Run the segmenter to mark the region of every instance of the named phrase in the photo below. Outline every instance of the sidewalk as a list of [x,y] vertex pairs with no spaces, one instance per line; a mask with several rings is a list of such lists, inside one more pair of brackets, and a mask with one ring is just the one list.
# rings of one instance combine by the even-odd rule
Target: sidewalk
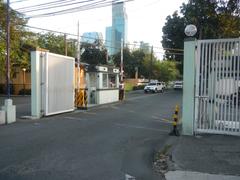
[[233,136],[215,135],[204,135],[202,136],[196,136],[198,137],[190,136],[173,137],[175,144],[172,149],[172,160],[174,164],[174,169],[165,174],[167,180],[188,180],[192,179],[201,180],[240,180],[240,137]]

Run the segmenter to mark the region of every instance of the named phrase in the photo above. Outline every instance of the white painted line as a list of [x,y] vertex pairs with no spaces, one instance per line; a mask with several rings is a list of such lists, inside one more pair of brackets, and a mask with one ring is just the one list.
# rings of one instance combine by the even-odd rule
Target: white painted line
[[83,120],[83,121],[87,119],[73,117],[64,117],[64,119],[77,120]]
[[153,128],[149,128],[141,126],[135,126],[123,124],[115,123],[114,125],[122,127],[131,128],[141,129],[145,130],[156,131],[161,132],[165,132],[169,133],[169,131],[167,130],[162,130]]
[[93,112],[89,112],[85,111],[82,113],[91,115],[95,115],[97,114]]
[[113,106],[109,106],[113,109],[119,109],[119,107]]
[[125,180],[136,180],[136,178],[130,175],[126,174],[125,175]]
[[168,119],[162,118],[155,116],[150,116],[154,119],[156,120],[154,121],[156,121],[164,123],[171,124],[174,122]]
[[130,110],[127,112],[134,113],[136,112],[132,110]]

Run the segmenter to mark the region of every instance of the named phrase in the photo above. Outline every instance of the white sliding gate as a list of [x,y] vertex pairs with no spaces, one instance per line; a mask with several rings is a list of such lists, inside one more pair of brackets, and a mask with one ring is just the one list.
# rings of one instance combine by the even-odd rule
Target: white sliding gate
[[32,83],[32,116],[42,117],[42,115],[46,116],[66,112],[74,110],[74,78],[75,62],[74,58],[60,55],[42,51],[35,51],[31,53]]
[[240,135],[240,39],[224,39],[220,40],[201,40],[197,41],[196,63],[195,96],[195,118],[194,129],[195,133],[214,133],[219,134]]

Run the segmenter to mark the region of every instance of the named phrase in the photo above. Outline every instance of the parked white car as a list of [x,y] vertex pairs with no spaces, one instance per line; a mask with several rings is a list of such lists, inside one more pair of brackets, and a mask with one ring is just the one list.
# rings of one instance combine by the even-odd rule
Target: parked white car
[[145,93],[152,92],[152,93],[163,92],[163,84],[159,82],[153,82],[149,83],[146,87],[145,85],[144,91]]
[[162,86],[163,84],[163,89],[166,89],[166,83],[165,82],[161,82]]
[[174,84],[174,88],[175,90],[179,90],[183,89],[183,82],[181,81],[176,81]]

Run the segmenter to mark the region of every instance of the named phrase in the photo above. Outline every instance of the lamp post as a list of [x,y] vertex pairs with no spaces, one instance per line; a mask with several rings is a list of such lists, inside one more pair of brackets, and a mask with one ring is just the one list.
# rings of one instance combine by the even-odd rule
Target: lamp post
[[23,74],[23,94],[25,97],[25,76],[26,68],[22,68]]

